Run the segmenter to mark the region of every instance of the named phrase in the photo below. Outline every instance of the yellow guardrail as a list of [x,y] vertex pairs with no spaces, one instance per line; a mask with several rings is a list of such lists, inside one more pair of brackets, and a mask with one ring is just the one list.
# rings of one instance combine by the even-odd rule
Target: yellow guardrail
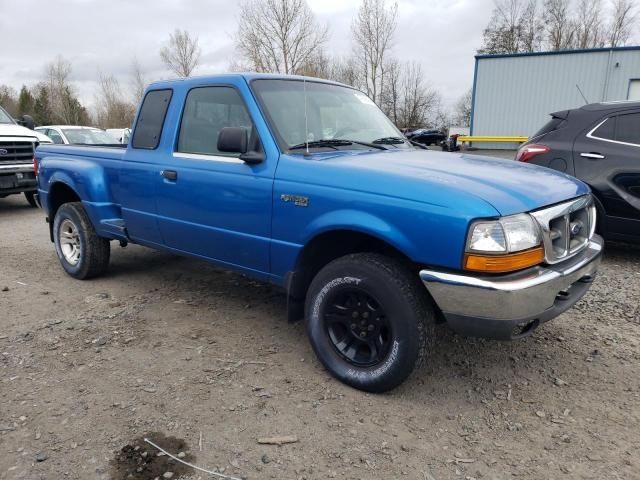
[[524,136],[459,136],[457,140],[459,142],[465,142],[469,143],[474,142],[484,142],[491,143],[495,142],[508,143],[523,143],[528,141],[528,137]]

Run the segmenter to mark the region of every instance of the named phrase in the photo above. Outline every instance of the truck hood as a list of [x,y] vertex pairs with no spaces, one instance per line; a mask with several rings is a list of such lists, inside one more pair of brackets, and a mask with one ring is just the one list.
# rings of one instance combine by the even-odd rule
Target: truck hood
[[382,152],[358,151],[324,153],[313,155],[310,159],[322,162],[332,185],[344,188],[353,188],[403,198],[437,204],[457,198],[476,198],[492,206],[501,216],[530,211],[589,193],[589,187],[574,177],[546,168],[514,161],[466,154],[419,150],[397,150]]
[[0,123],[0,137],[8,137],[21,138],[28,137],[35,138],[40,143],[52,143],[50,138],[43,134],[19,125],[13,124],[8,124]]

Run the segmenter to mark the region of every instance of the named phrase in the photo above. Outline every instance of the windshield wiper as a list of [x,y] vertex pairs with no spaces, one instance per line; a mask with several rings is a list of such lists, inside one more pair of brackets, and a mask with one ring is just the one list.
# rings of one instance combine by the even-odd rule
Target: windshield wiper
[[372,144],[373,143],[380,144],[385,144],[396,145],[403,144],[406,142],[410,143],[410,144],[422,149],[428,149],[426,146],[410,139],[401,137],[384,137],[379,139],[373,140]]
[[395,145],[404,144],[407,140],[401,137],[393,136],[389,136],[391,137],[383,137],[372,141],[373,144],[378,144]]
[[327,147],[337,149],[336,146],[347,146],[352,144],[352,142],[342,140],[326,139],[320,139],[322,140],[311,141],[304,143],[302,143],[289,147],[289,150],[304,149],[308,146],[309,148],[320,147]]
[[307,143],[302,143],[289,147],[289,150],[295,150],[308,148],[323,147],[333,148],[337,150],[339,146],[348,146],[354,144],[361,145],[381,150],[387,150],[383,145],[347,139],[320,139],[322,140],[311,141]]

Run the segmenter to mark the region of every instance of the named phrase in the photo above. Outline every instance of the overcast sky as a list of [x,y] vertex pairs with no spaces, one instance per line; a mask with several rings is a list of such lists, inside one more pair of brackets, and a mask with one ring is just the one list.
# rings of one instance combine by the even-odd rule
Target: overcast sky
[[[237,1],[228,0],[50,0],[46,2],[33,0],[0,0],[0,84],[5,83],[18,89],[24,84],[31,86],[43,78],[44,65],[60,54],[72,62],[72,82],[83,103],[93,104],[97,87],[96,82],[99,72],[115,75],[124,90],[128,87],[132,58],[137,57],[149,81],[171,77],[160,61],[158,50],[175,28],[184,28],[198,36],[203,55],[195,74],[202,75],[226,71],[234,53],[233,39],[238,17]],[[472,84],[475,51],[480,46],[482,31],[488,21],[493,5],[492,0],[400,0],[397,29],[393,49],[396,56],[403,60],[416,60],[422,64],[426,81],[439,90],[446,105],[452,105]],[[350,24],[361,0],[307,0],[319,22],[328,24],[330,37],[327,51],[346,56],[351,50]]]

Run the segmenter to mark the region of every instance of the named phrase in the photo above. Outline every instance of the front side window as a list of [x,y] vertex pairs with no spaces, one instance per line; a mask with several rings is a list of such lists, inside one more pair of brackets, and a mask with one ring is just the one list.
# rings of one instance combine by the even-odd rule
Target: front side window
[[271,123],[277,133],[283,148],[287,149],[308,142],[327,140],[348,140],[371,143],[385,139],[397,139],[397,148],[411,148],[403,140],[402,134],[375,104],[364,94],[352,88],[320,82],[276,79],[260,79],[252,82],[252,87],[266,110]]
[[188,93],[181,122],[177,148],[178,152],[185,153],[209,155],[240,156],[237,154],[231,154],[219,151],[217,147],[219,134],[224,127],[246,127],[251,135],[252,125],[251,118],[239,93],[233,87],[219,86],[194,88]]

